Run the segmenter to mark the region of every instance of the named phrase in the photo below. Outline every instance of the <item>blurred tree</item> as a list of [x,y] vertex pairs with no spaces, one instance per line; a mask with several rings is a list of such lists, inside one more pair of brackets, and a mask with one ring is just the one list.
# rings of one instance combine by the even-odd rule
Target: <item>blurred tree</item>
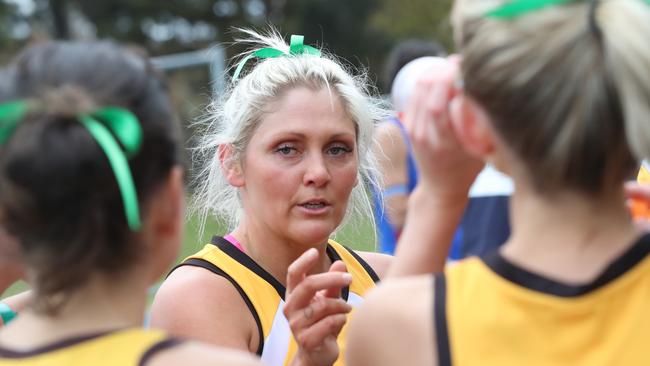
[[[388,40],[388,47],[384,48],[382,55],[372,64],[375,72],[382,74],[387,60],[387,56],[391,48],[401,41],[415,38],[436,41],[450,52],[453,50],[452,32],[449,20],[449,15],[453,0],[381,0],[381,5],[368,22],[368,27],[383,30]],[[390,90],[381,90],[386,94]]]
[[[285,35],[296,33],[305,35],[308,43],[316,45],[324,44],[330,51],[354,64],[368,69],[373,79],[381,72],[387,54],[391,47],[400,40],[412,37],[436,39],[449,48],[452,44],[447,17],[452,0],[168,0],[162,1],[140,0],[0,0],[0,60],[7,60],[2,54],[13,53],[27,39],[42,38],[43,33],[52,38],[112,38],[122,42],[140,44],[153,55],[159,55],[199,49],[218,42],[230,44],[227,50],[229,57],[241,51],[241,45],[232,44],[233,27],[263,28],[268,24],[276,25]],[[23,4],[31,4],[26,11]]]
[[[382,4],[382,0],[288,0],[286,5],[285,12],[286,21],[283,28],[283,32],[304,34],[307,42],[325,44],[330,51],[358,67],[362,67],[374,70],[377,61],[381,59],[386,51],[390,46],[390,42],[385,32],[378,28],[369,26],[369,22],[375,12],[379,10]],[[376,73],[371,71],[371,77],[376,80]]]
[[52,20],[54,27],[55,38],[60,39],[69,39],[71,35],[70,32],[70,26],[68,4],[68,0],[49,0],[49,5],[51,12]]
[[170,0],[162,1],[140,0],[98,0],[90,1],[68,0],[77,3],[82,13],[95,25],[99,37],[112,37],[120,40],[134,42],[145,45],[156,53],[166,53],[199,48],[218,41],[228,41],[228,31],[232,26],[248,27],[262,25],[268,17],[278,12],[278,2],[273,0]]
[[382,0],[382,6],[374,15],[370,21],[370,26],[385,30],[391,36],[393,41],[397,41],[408,38],[422,38],[435,40],[444,45],[447,49],[452,50],[453,44],[449,15],[453,0]]
[[[162,54],[201,48],[216,42],[229,42],[233,39],[230,30],[234,27],[262,27],[266,24],[273,24],[279,27],[284,34],[295,33],[305,34],[309,43],[324,43],[335,53],[357,65],[367,65],[372,71],[383,63],[384,55],[397,40],[415,36],[436,38],[446,45],[451,45],[450,36],[444,21],[452,0],[220,0],[169,0],[163,1],[139,0],[26,0],[34,4],[31,14],[22,16],[29,19],[30,27],[48,29],[53,38],[110,38],[142,45],[153,54]],[[5,17],[16,12],[16,6],[8,5],[13,0],[0,0],[0,19],[3,25],[0,29],[0,42],[6,41],[10,22],[5,22]],[[239,46],[235,45],[228,50],[230,55],[240,51]]]
[[11,31],[10,27],[11,25],[10,18],[14,12],[13,6],[4,2],[0,2],[0,48],[5,49],[9,45],[10,39],[9,33]]

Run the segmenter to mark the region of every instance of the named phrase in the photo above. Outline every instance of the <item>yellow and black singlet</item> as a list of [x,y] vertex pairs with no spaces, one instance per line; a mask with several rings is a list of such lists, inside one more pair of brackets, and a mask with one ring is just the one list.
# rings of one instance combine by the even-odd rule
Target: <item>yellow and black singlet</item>
[[[203,249],[196,254],[187,258],[180,266],[187,265],[201,267],[229,280],[240,294],[251,312],[257,324],[260,342],[257,353],[267,365],[274,366],[288,365],[297,350],[297,346],[283,312],[285,288],[281,283],[238,248],[222,237],[214,237],[211,244],[207,244]],[[326,252],[332,261],[342,260],[353,278],[351,285],[343,289],[341,297],[354,307],[360,304],[366,291],[372,288],[379,279],[371,267],[353,251],[330,239]],[[338,341],[341,353],[344,354],[347,325],[341,331]],[[341,355],[334,365],[337,366],[344,365]]]
[[134,328],[125,330],[107,332],[71,338],[27,351],[17,351],[0,347],[0,366],[65,366],[76,365],[109,366],[144,366],[150,358],[158,352],[175,346],[183,342],[175,338],[169,338],[164,332]]
[[546,365],[598,366],[603,365],[650,365],[650,234],[645,234],[621,256],[615,260],[591,283],[577,286],[564,284],[525,270],[508,261],[497,252],[482,259],[473,258],[460,262],[435,278],[434,323],[437,339],[438,365],[498,365],[502,366],[517,365],[535,366]]

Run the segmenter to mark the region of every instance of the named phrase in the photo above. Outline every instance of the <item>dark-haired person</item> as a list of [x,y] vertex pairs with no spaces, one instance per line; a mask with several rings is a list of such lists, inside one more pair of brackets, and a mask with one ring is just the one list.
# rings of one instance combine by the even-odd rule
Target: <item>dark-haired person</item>
[[[468,188],[484,160],[492,163],[512,176],[516,188],[511,198],[512,233],[501,249],[485,256],[463,260],[438,274],[387,281],[370,296],[351,322],[347,357],[350,366],[419,365],[650,365],[650,234],[636,227],[626,207],[623,183],[637,172],[640,159],[650,157],[650,47],[650,2],[643,0],[581,1],[503,1],[457,0],[452,20],[462,60],[460,70],[422,79],[406,118],[422,177],[410,201],[406,227],[401,239],[406,243],[391,269],[393,275],[421,272],[444,259],[440,257],[464,208]],[[628,195],[644,195],[643,190],[628,188]]]
[[[0,226],[0,296],[11,286],[16,282],[24,277],[24,272],[18,246],[13,238]],[[3,298],[0,302],[0,326],[5,325],[16,317],[17,313],[25,307],[28,302],[29,296],[28,292],[7,298]],[[6,75],[10,70],[4,69],[0,69],[0,100],[4,99],[5,94],[10,92],[8,84],[11,78]]]
[[33,290],[30,307],[0,331],[0,365],[177,365],[183,363],[195,365],[256,365],[256,361],[243,354],[168,337],[163,331],[141,329],[148,287],[165,272],[175,257],[180,243],[183,224],[183,172],[178,155],[181,147],[178,129],[165,84],[146,58],[111,42],[81,43],[52,42],[28,48],[13,59],[2,83],[7,87],[0,102],[0,223],[19,245],[27,279]]

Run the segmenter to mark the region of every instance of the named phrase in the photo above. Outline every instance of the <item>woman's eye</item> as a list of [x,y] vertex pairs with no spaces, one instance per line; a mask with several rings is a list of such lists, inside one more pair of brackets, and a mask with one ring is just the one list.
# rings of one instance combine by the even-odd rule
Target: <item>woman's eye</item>
[[287,156],[295,154],[297,151],[297,149],[291,146],[284,145],[279,147],[275,150],[276,152],[282,155],[286,155]]
[[338,156],[341,155],[351,152],[352,150],[346,147],[342,146],[331,146],[328,151],[330,155]]

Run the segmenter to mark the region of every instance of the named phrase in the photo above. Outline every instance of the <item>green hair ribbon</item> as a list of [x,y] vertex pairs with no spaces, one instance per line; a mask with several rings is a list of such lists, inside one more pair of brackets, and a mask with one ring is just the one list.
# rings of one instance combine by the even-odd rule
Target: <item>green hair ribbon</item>
[[256,57],[261,59],[304,55],[320,56],[321,52],[317,49],[308,45],[304,45],[304,36],[300,35],[291,35],[289,53],[285,53],[284,51],[274,48],[262,48],[253,52],[240,61],[233,75],[233,80],[237,80],[244,66],[251,58]]
[[[486,17],[490,17],[504,19],[512,19],[530,12],[542,9],[550,6],[563,5],[580,1],[585,1],[583,0],[513,0],[501,6],[486,13]],[[650,5],[650,0],[640,0],[649,5]]]
[[[118,107],[105,107],[88,114],[81,114],[77,117],[80,122],[89,132],[107,156],[115,177],[121,194],[127,222],[131,231],[138,231],[141,225],[137,194],[130,168],[127,159],[136,155],[140,151],[143,135],[140,124],[136,116],[128,110]],[[17,125],[27,113],[27,102],[22,100],[0,104],[0,145],[5,143],[11,136]]]
[[18,123],[26,113],[27,105],[24,101],[14,101],[0,104],[0,145],[4,144],[11,136],[16,128]]

